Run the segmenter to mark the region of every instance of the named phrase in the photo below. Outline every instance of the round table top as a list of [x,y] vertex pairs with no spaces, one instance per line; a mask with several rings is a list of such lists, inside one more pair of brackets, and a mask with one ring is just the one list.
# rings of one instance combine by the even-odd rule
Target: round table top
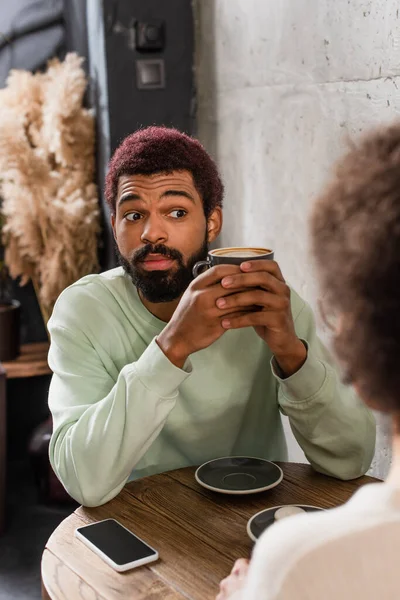
[[[277,487],[262,493],[245,496],[227,496],[203,489],[194,479],[195,466],[144,478],[127,484],[116,498],[102,506],[94,508],[80,507],[62,522],[49,538],[42,559],[43,598],[57,599],[122,599],[141,600],[147,598],[169,600],[210,600],[216,597],[220,580],[229,573],[235,560],[240,557],[249,557],[253,545],[246,532],[247,520],[262,509],[284,504],[303,504],[329,508],[344,504],[361,485],[377,480],[366,476],[350,481],[342,481],[316,473],[309,465],[293,463],[278,463],[284,472],[284,479]],[[122,573],[116,572],[73,535],[76,527],[113,517],[157,550],[160,557],[159,561]]]

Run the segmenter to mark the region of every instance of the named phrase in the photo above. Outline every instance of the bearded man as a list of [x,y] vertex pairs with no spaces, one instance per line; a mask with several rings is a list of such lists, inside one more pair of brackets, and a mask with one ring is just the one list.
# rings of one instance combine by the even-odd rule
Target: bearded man
[[[206,257],[208,248],[221,231],[223,187],[216,165],[198,141],[174,129],[150,126],[127,137],[111,158],[106,184],[106,191],[120,266],[104,273],[86,276],[61,293],[49,323],[51,339],[49,362],[53,375],[49,397],[54,429],[50,445],[50,459],[54,470],[71,496],[88,507],[103,504],[118,494],[126,482],[144,476],[200,463],[219,457],[243,455],[275,460],[287,460],[287,449],[280,413],[287,415],[296,438],[315,470],[346,480],[365,474],[374,455],[375,423],[372,414],[340,380],[329,354],[317,337],[313,314],[309,306],[287,285],[276,261],[246,261],[239,265],[217,265],[193,279],[193,265]],[[256,305],[260,310],[245,310]]]

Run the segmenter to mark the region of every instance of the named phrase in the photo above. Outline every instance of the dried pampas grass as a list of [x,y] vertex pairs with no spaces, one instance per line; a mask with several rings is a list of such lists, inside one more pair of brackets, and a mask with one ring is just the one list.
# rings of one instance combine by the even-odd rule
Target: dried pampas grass
[[10,72],[6,88],[0,90],[0,194],[3,200],[2,211],[6,220],[3,233],[6,249],[5,260],[13,278],[21,277],[21,286],[32,278],[46,321],[50,314],[56,299],[63,289],[84,275],[98,270],[97,248],[100,220],[96,187],[94,183],[94,117],[91,111],[83,108],[82,102],[87,83],[81,64],[83,59],[73,53],[67,55],[64,61],[51,60],[45,73],[32,73],[16,70]]

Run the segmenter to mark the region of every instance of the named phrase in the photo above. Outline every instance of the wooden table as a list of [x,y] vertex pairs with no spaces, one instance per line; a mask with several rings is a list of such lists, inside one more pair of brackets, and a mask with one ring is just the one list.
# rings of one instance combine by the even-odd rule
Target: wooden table
[[[249,518],[260,510],[277,505],[294,503],[315,505],[327,508],[343,504],[361,485],[376,480],[366,476],[346,483],[315,473],[308,464],[283,463],[284,478],[281,484],[270,491],[248,496],[229,496],[217,494],[202,488],[194,479],[195,468],[191,467],[149,477],[127,484],[117,497],[105,505],[95,508],[80,507],[60,524],[49,539],[42,557],[42,591],[44,599],[117,599],[210,600],[215,598],[220,580],[229,573],[234,561],[239,557],[249,557],[253,545],[246,533],[246,525]],[[117,573],[73,535],[77,527],[110,517],[115,518],[159,551],[159,561],[123,574]]]
[[0,533],[3,531],[5,522],[5,503],[6,481],[6,421],[7,411],[6,388],[6,379],[11,379],[31,377],[50,374],[51,372],[47,362],[47,357],[49,346],[47,342],[22,345],[20,356],[16,359],[12,361],[0,363]]

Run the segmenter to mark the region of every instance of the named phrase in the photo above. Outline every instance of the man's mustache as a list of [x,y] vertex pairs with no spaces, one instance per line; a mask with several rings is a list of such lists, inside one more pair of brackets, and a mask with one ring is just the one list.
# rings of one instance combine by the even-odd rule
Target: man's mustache
[[158,254],[164,256],[173,260],[177,260],[182,266],[183,262],[183,257],[181,253],[177,250],[173,248],[169,248],[162,244],[158,244],[154,245],[148,244],[141,248],[134,253],[131,259],[132,264],[136,264],[142,262],[151,254]]

